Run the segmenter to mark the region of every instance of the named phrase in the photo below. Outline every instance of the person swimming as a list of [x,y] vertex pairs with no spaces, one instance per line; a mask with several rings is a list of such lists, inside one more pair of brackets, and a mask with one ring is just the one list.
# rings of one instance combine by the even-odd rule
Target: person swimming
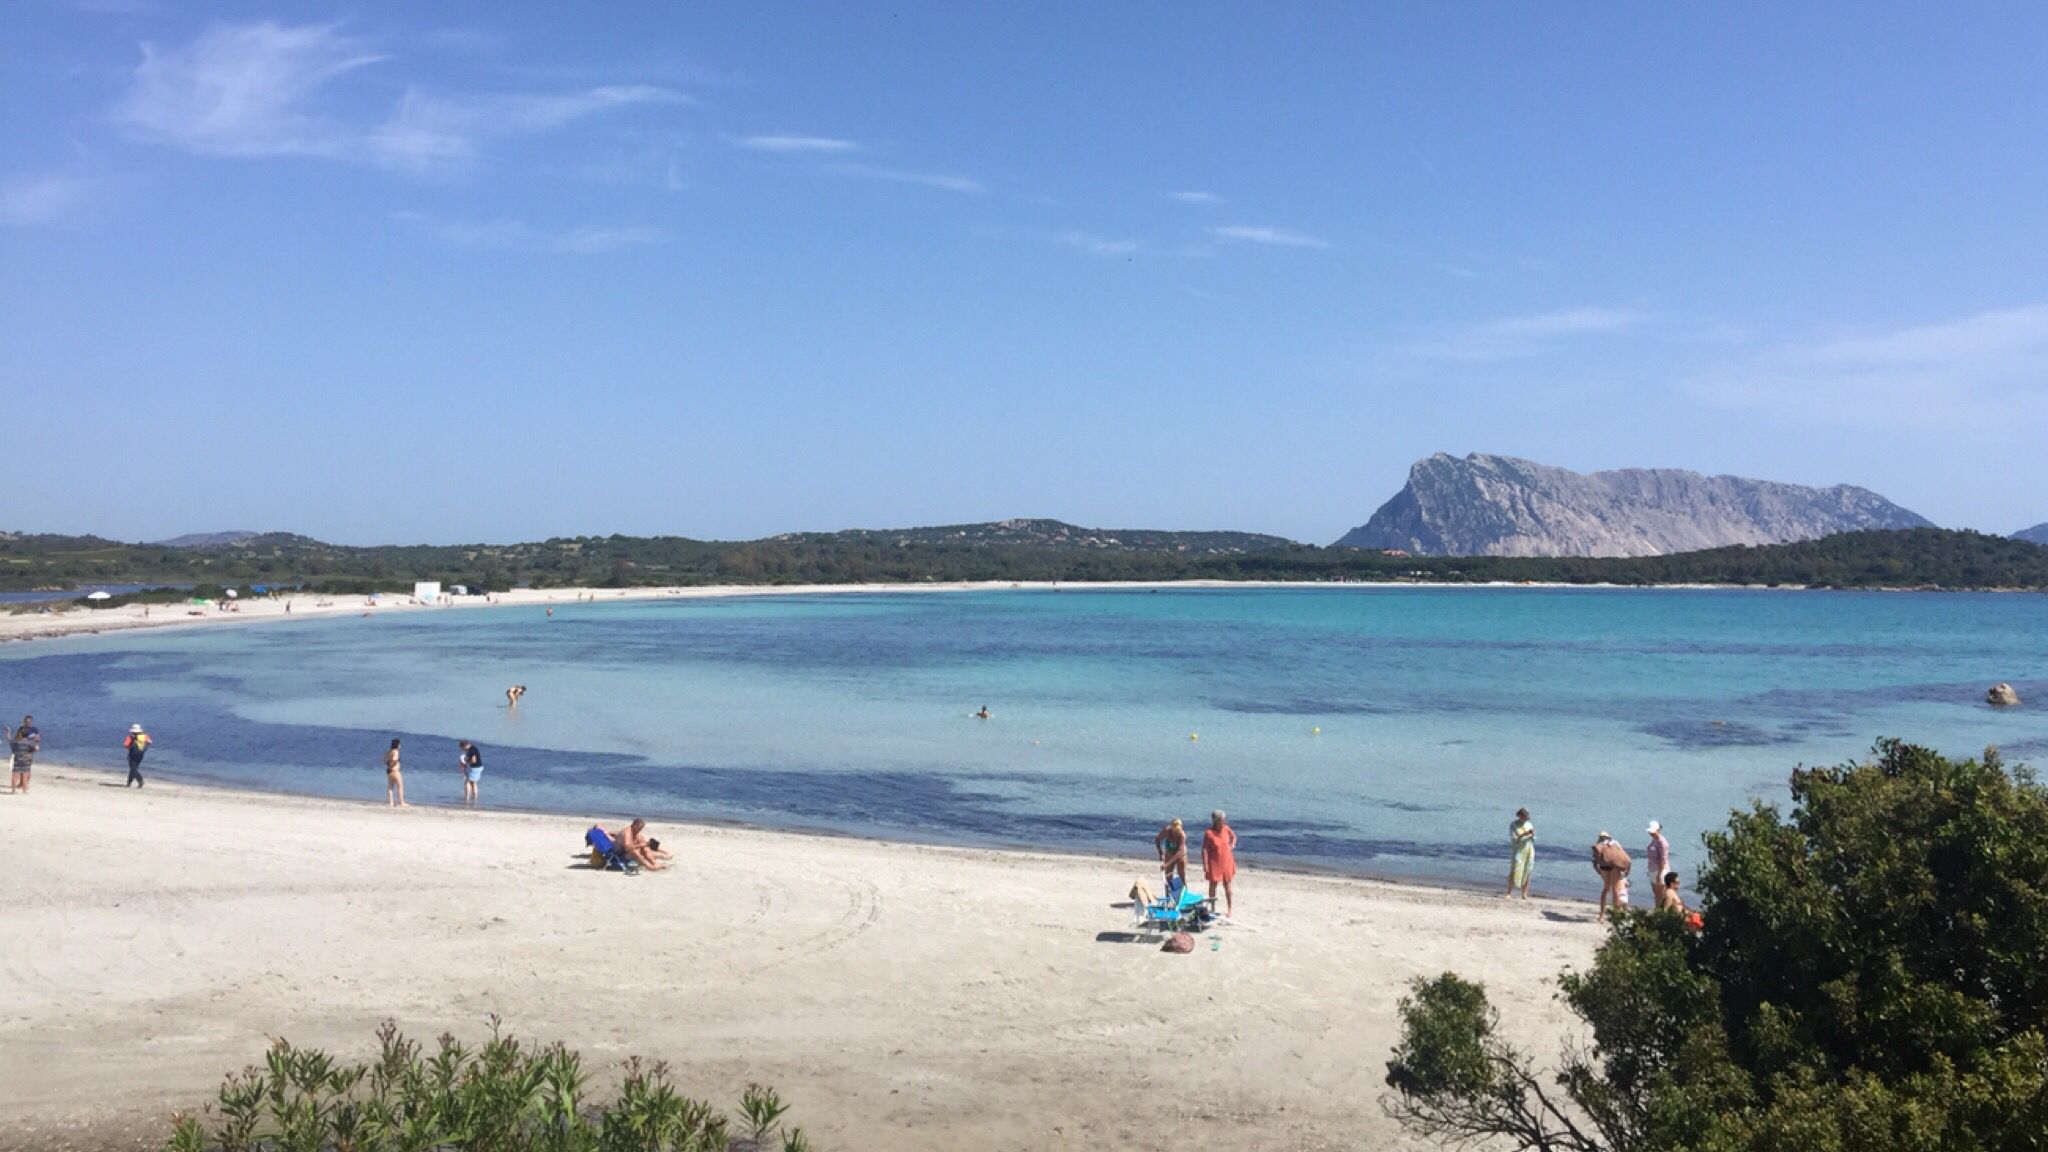
[[988,708],[984,704],[977,712],[972,715],[976,718],[986,720],[991,718],[991,714]]

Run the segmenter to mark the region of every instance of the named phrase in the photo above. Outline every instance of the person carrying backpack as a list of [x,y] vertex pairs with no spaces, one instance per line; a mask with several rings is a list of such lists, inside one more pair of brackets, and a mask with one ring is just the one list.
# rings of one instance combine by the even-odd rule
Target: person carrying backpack
[[123,788],[131,785],[139,788],[144,786],[144,780],[139,769],[152,739],[140,724],[132,724],[123,742],[126,753],[128,768],[128,778]]

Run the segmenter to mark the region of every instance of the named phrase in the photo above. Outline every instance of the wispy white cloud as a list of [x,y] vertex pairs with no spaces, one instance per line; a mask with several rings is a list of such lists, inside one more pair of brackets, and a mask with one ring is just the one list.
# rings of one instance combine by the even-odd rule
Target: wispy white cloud
[[348,149],[348,130],[308,110],[309,99],[336,78],[383,59],[332,25],[288,26],[263,22],[236,26],[216,26],[182,47],[166,49],[145,42],[130,90],[115,110],[118,118],[143,136],[198,152],[234,156],[293,155],[336,155]]
[[1760,411],[1825,426],[1928,430],[1958,429],[2033,433],[2048,416],[2048,303],[1989,311],[1953,320],[1883,331],[1784,343],[1692,377],[1686,384],[1692,395],[1717,406]]
[[562,230],[542,230],[517,219],[475,220],[439,220],[418,213],[400,212],[395,218],[421,228],[442,242],[458,247],[549,254],[592,255],[665,242],[666,236],[660,229],[642,226],[604,226],[584,225]]
[[1136,252],[1140,246],[1136,240],[1107,238],[1081,231],[1070,230],[1055,234],[1054,239],[1061,244],[1091,256],[1104,257],[1127,256]]
[[830,170],[838,174],[867,179],[926,187],[963,194],[983,194],[988,189],[974,178],[953,174],[924,172],[860,164],[842,164],[833,166]]
[[85,178],[64,174],[49,174],[0,183],[0,226],[33,226],[56,222],[80,207],[91,195],[93,183]]
[[435,94],[411,87],[388,114],[374,124],[339,110],[349,104],[334,91],[340,78],[388,59],[337,25],[293,25],[263,22],[215,26],[184,45],[167,49],[146,43],[128,91],[115,108],[115,117],[141,137],[202,154],[229,156],[311,156],[415,169],[440,168],[470,162],[486,139],[550,131],[606,110],[638,105],[694,103],[686,94],[650,85],[603,85],[551,93]]
[[1440,339],[1411,346],[1407,351],[1426,358],[1476,363],[1530,358],[1550,352],[1568,340],[1620,334],[1641,327],[1649,318],[1641,312],[1621,308],[1584,306],[1508,316],[1471,324]]
[[1574,335],[1618,332],[1637,327],[1646,319],[1641,313],[1624,309],[1595,307],[1577,307],[1540,313],[1507,317],[1491,321],[1481,326],[1482,331],[1495,336],[1543,338]]
[[1219,205],[1224,202],[1222,197],[1212,192],[1195,190],[1167,192],[1168,198],[1184,204],[1211,206]]
[[1263,225],[1231,225],[1214,228],[1214,234],[1220,238],[1228,241],[1282,247],[1313,249],[1326,249],[1331,246],[1324,240],[1303,232]]
[[857,142],[841,138],[801,135],[757,135],[738,138],[733,141],[736,147],[755,151],[790,154],[843,154],[859,150],[860,146]]
[[465,164],[474,159],[482,142],[492,138],[544,133],[604,111],[637,105],[694,103],[689,97],[669,89],[646,85],[615,85],[544,94],[476,94],[444,97],[409,88],[388,120],[363,137],[370,157],[383,164],[422,169]]

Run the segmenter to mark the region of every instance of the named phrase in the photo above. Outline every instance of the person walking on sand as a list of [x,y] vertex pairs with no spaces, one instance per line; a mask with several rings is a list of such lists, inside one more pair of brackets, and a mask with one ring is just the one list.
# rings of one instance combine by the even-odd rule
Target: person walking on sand
[[390,747],[382,759],[387,776],[387,802],[389,807],[400,808],[409,806],[404,799],[400,752],[401,740],[393,737]]
[[34,724],[32,716],[24,716],[22,724],[9,736],[9,750],[11,757],[10,793],[18,791],[24,793],[29,790],[33,759],[39,750],[41,734]]
[[1219,810],[1212,811],[1210,827],[1204,831],[1201,851],[1204,876],[1208,883],[1208,897],[1213,902],[1220,883],[1226,903],[1225,916],[1234,914],[1234,896],[1231,888],[1235,873],[1234,851],[1237,845],[1237,835],[1227,823],[1225,811]]
[[1528,809],[1519,808],[1510,826],[1511,865],[1507,883],[1507,897],[1513,897],[1518,891],[1522,900],[1528,900],[1528,889],[1533,871],[1533,853],[1535,833]]
[[140,724],[132,724],[123,742],[128,766],[128,777],[124,787],[133,786],[139,788],[144,787],[144,780],[139,770],[145,754],[153,740]]
[[483,769],[483,759],[479,748],[470,740],[460,740],[459,745],[459,763],[464,779],[464,805],[475,806],[478,802],[478,787]]
[[1660,822],[1654,819],[1648,822],[1647,831],[1650,837],[1646,849],[1646,863],[1651,883],[1654,907],[1661,907],[1663,903],[1664,878],[1672,869],[1669,840],[1662,834]]
[[1177,875],[1184,886],[1186,882],[1187,840],[1183,824],[1180,818],[1176,817],[1170,820],[1155,837],[1155,849],[1159,856],[1162,873],[1169,877]]
[[1591,849],[1592,861],[1602,883],[1596,922],[1606,918],[1611,907],[1617,915],[1623,905],[1621,889],[1633,864],[1623,848],[1608,832],[1602,830]]

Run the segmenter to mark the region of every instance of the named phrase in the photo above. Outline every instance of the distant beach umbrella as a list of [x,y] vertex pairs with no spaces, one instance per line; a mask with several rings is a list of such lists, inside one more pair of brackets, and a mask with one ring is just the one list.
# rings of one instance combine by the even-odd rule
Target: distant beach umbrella
[[111,599],[111,594],[103,590],[96,590],[86,595],[84,598],[89,601],[103,601]]
[[227,589],[225,593],[226,597],[231,598],[239,598],[239,592],[235,589]]

